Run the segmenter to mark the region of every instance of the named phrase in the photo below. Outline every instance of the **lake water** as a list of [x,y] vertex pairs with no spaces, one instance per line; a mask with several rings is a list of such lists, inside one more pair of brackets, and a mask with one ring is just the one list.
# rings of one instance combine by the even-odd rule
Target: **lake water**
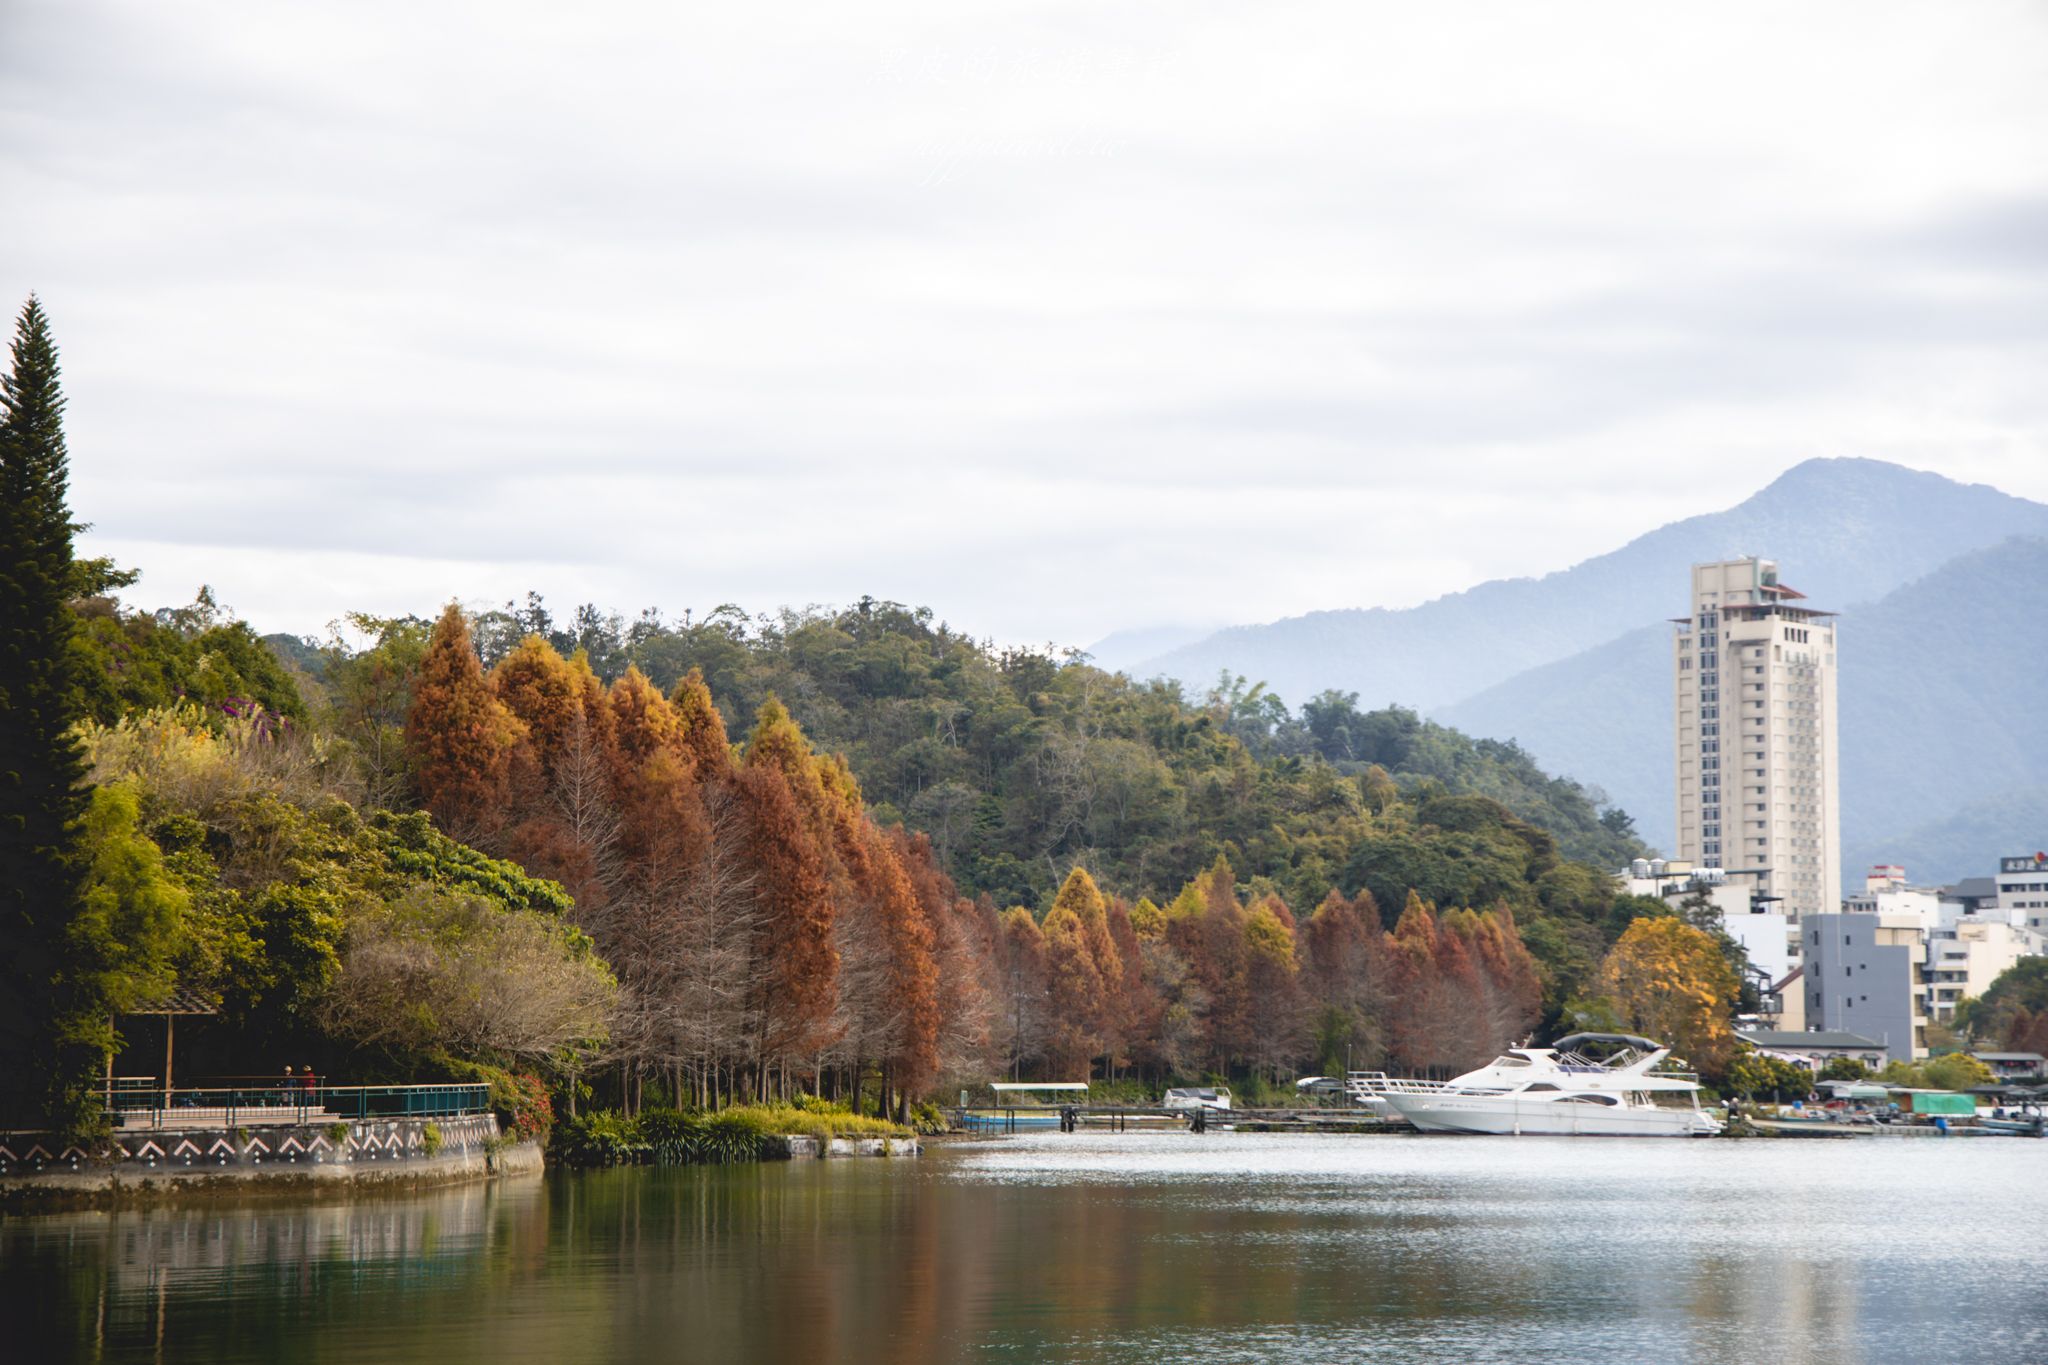
[[1695,1141],[1047,1133],[932,1149],[922,1160],[797,1163],[722,1171],[621,1169],[354,1202],[15,1217],[0,1223],[0,1361],[492,1362],[1177,1361],[2048,1361],[2048,1142],[2019,1140]]

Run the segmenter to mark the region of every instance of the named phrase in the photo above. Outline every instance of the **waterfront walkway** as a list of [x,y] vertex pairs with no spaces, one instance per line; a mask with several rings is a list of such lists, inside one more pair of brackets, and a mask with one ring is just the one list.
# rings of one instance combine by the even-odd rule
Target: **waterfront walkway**
[[154,1078],[126,1078],[126,1083],[110,1086],[105,1094],[106,1109],[117,1133],[301,1125],[386,1119],[461,1117],[489,1112],[489,1087],[481,1083],[450,1083],[415,1085],[348,1086],[255,1083],[229,1086],[177,1087],[169,1091],[144,1083]]

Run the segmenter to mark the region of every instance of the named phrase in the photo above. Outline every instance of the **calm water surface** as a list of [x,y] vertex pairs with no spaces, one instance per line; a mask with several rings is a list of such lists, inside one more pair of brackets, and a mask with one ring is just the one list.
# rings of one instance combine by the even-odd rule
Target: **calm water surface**
[[1067,1136],[1050,1133],[945,1148],[914,1162],[846,1161],[712,1171],[618,1170],[343,1204],[36,1216],[0,1221],[0,1361],[496,1362],[1171,1361],[2048,1361],[2048,1141],[1717,1142],[1250,1135]]

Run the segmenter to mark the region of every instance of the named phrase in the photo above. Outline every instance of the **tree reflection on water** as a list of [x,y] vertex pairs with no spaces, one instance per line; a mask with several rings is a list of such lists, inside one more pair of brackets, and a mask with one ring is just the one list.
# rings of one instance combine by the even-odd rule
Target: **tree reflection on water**
[[[2046,1144],[1770,1144],[1209,1137],[1068,1137],[1051,1134],[901,1162],[849,1161],[713,1170],[614,1170],[311,1206],[265,1204],[15,1217],[0,1225],[0,1293],[13,1325],[7,1358],[196,1361],[937,1361],[970,1358],[1354,1359],[1365,1353],[1442,1360],[1558,1353],[1579,1360],[1800,1355],[1820,1362],[1897,1356],[2042,1358],[2026,1255],[1998,1230],[2040,1221]],[[1917,1190],[1908,1204],[1872,1201],[1869,1189]]]

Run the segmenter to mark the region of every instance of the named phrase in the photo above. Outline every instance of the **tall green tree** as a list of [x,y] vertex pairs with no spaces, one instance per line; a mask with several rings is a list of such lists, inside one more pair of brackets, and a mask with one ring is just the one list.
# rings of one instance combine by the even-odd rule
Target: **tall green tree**
[[98,1013],[95,978],[72,941],[86,869],[79,824],[88,797],[81,748],[71,732],[82,703],[69,593],[74,571],[62,394],[57,353],[41,303],[32,296],[21,311],[12,341],[9,372],[0,379],[0,944],[0,1109],[22,1121],[72,1126],[89,1115],[89,1085],[98,1059],[83,1025]]

